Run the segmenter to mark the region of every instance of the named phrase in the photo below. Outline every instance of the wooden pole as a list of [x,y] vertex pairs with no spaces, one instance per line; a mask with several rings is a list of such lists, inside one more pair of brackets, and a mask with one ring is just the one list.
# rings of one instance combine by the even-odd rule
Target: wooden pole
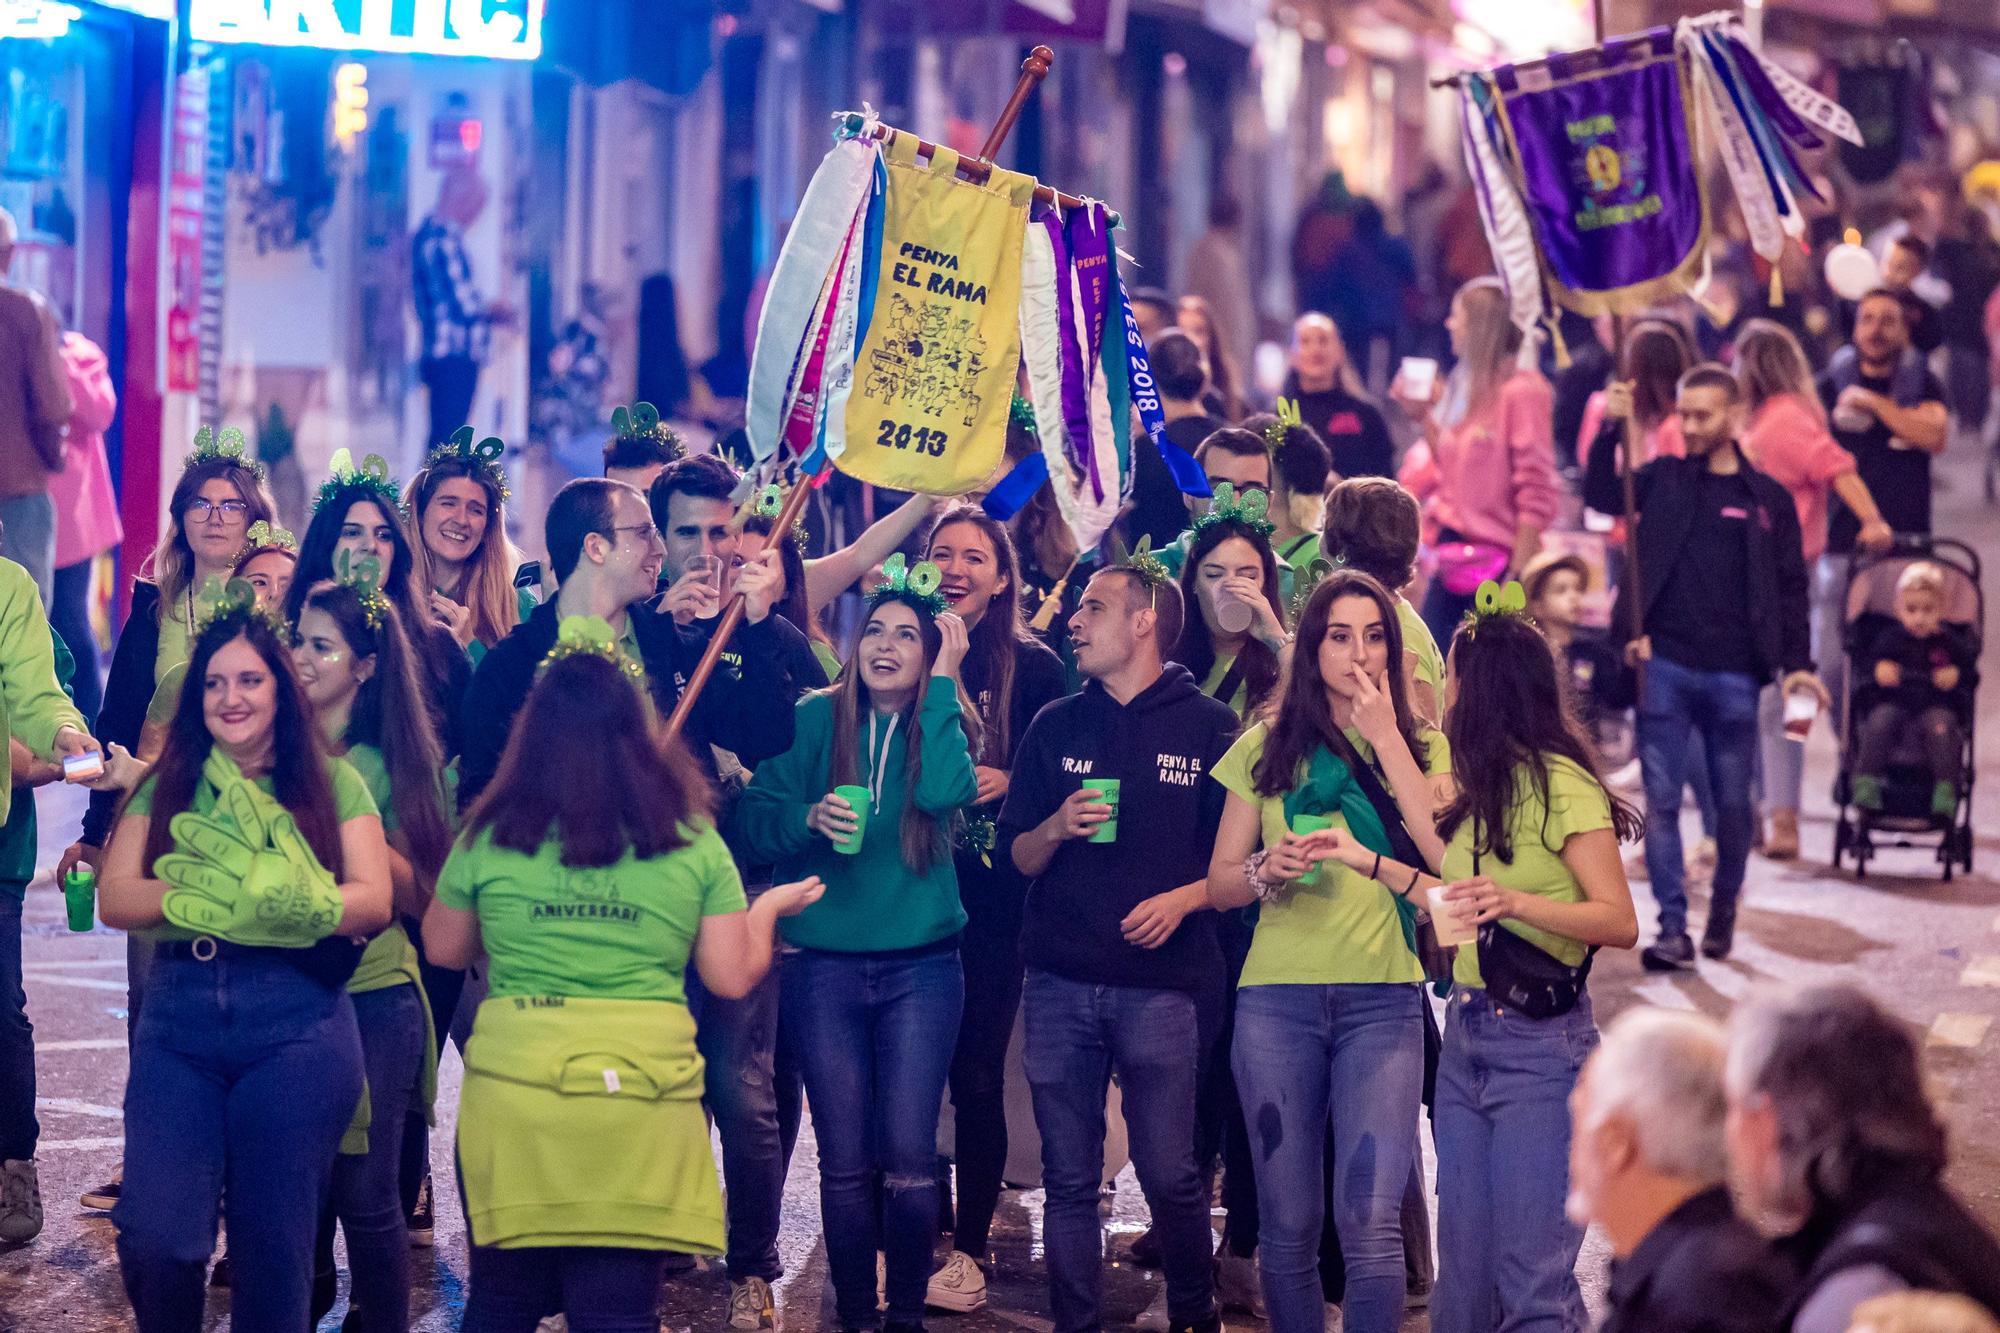
[[[1024,61],[1017,85],[985,143],[978,162],[963,163],[962,170],[969,179],[983,181],[990,175],[992,161],[1017,121],[1028,96],[1048,73],[1055,56],[1048,46],[1036,46]],[[743,595],[739,591],[731,598],[699,662],[680,695],[666,726],[669,736],[678,736],[746,611]],[[774,524],[773,541],[785,540],[804,510],[811,488],[810,480],[802,476],[794,483]],[[1079,207],[1083,201],[1044,187],[1037,187],[1036,197],[1066,207]],[[887,139],[900,132],[888,127],[878,127],[877,136]],[[929,154],[935,146],[919,139],[920,153]]]

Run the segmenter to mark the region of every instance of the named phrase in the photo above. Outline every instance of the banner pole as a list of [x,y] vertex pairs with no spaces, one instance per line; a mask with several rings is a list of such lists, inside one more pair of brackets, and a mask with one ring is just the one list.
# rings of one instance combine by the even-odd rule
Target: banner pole
[[[667,723],[667,735],[677,738],[745,614],[744,596],[738,591],[731,598],[699,662],[683,689]],[[1024,61],[1016,86],[981,150],[981,161],[988,162],[999,151],[1014,126],[1027,99],[1050,70],[1055,55],[1049,47],[1037,45]],[[808,478],[800,476],[794,484],[773,524],[773,542],[786,540],[803,511],[812,488]]]

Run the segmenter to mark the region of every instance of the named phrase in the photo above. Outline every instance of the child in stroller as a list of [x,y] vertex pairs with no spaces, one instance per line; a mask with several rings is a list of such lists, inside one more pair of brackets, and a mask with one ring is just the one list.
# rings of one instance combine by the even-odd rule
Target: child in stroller
[[1978,645],[1958,628],[1944,623],[1945,574],[1937,564],[1924,560],[1909,563],[1897,577],[1893,620],[1881,626],[1864,646],[1859,665],[1875,689],[1862,691],[1865,710],[1858,728],[1853,795],[1855,805],[1870,812],[1882,812],[1885,775],[1900,743],[1914,725],[1919,730],[1932,781],[1930,809],[1939,818],[1950,819],[1958,808],[1964,736],[1961,720],[1969,711],[1975,682]]

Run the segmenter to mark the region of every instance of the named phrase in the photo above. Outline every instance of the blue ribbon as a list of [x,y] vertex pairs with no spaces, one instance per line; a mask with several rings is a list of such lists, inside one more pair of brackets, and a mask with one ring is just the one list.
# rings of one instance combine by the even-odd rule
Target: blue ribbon
[[982,502],[983,510],[996,521],[1005,522],[1012,518],[1049,479],[1049,471],[1046,457],[1038,451],[1024,458],[990,490]]
[[1211,493],[1205,474],[1192,455],[1169,439],[1166,433],[1166,423],[1157,385],[1151,370],[1145,342],[1122,281],[1117,284],[1119,301],[1126,332],[1128,375],[1131,400],[1149,437],[1179,490],[1187,495],[1207,498]]

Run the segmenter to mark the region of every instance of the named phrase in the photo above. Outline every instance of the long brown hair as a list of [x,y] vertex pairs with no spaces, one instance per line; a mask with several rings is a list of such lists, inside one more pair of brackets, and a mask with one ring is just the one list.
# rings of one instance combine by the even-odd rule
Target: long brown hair
[[[921,544],[927,558],[944,528],[957,524],[971,525],[984,536],[994,553],[997,572],[1005,583],[994,595],[977,626],[970,631],[968,652],[961,671],[967,692],[979,708],[983,742],[974,754],[989,766],[1005,769],[1010,761],[1012,692],[1020,652],[1037,642],[1026,626],[1020,603],[1021,580],[1018,557],[1006,527],[975,504],[954,505],[935,521]],[[990,706],[981,706],[981,700],[990,700]]]
[[169,608],[190,589],[194,570],[193,553],[185,534],[185,514],[206,482],[218,479],[231,483],[247,506],[246,527],[260,521],[275,522],[276,507],[268,489],[256,472],[229,457],[215,457],[190,465],[183,471],[170,496],[166,527],[141,576],[148,573],[160,590],[162,610]]
[[153,791],[144,863],[149,876],[157,858],[174,849],[171,817],[193,808],[193,799],[214,742],[205,715],[206,678],[212,657],[223,647],[241,638],[257,651],[274,680],[273,762],[268,774],[275,797],[290,814],[320,863],[339,881],[344,873],[338,814],[327,751],[292,666],[290,653],[268,621],[257,615],[226,615],[194,640],[184,684],[160,754],[152,769]]
[[355,694],[344,744],[369,744],[381,753],[395,806],[399,837],[413,866],[425,884],[433,884],[451,845],[451,831],[445,814],[442,776],[445,761],[422,682],[420,661],[402,625],[400,613],[383,599],[379,626],[370,627],[367,612],[353,586],[325,580],[308,590],[304,608],[320,610],[334,620],[355,659],[374,658],[374,669]]
[[[914,698],[901,715],[907,743],[904,770],[904,804],[898,820],[902,858],[906,866],[919,875],[926,874],[939,857],[948,854],[948,829],[945,822],[917,807],[914,798],[921,775],[922,726],[920,705],[942,640],[933,618],[919,611],[916,615],[923,652],[923,679]],[[833,714],[832,740],[829,761],[830,785],[865,785],[860,752],[860,722],[873,703],[862,677],[861,652],[858,644],[835,683],[818,693],[831,697]],[[980,753],[980,725],[978,715],[961,685],[958,690],[961,720],[972,754]],[[879,608],[870,608],[867,619],[872,619]]]
[[492,781],[467,814],[462,835],[466,844],[486,829],[495,845],[532,856],[550,838],[561,840],[563,864],[577,868],[614,865],[628,850],[643,860],[686,846],[685,826],[713,821],[714,797],[708,783],[678,739],[667,739],[640,690],[607,658],[579,653],[549,663],[528,695]]
[[[1262,568],[1259,588],[1282,619],[1285,613],[1277,561],[1268,537],[1238,519],[1225,519],[1206,523],[1192,544],[1183,563],[1178,582],[1186,612],[1178,637],[1165,656],[1187,668],[1199,687],[1213,670],[1217,656],[1213,639],[1197,593],[1201,565],[1216,548],[1230,539],[1244,539],[1256,552]],[[1254,714],[1264,706],[1280,683],[1280,664],[1276,653],[1260,640],[1247,633],[1238,657],[1247,689],[1246,714]]]
[[1459,363],[1452,373],[1445,400],[1447,420],[1454,422],[1484,406],[1514,372],[1524,336],[1513,322],[1505,289],[1497,277],[1487,276],[1471,280],[1460,287],[1454,298],[1463,315],[1465,326]]
[[[1516,771],[1525,765],[1548,818],[1549,761],[1558,757],[1571,761],[1604,788],[1593,749],[1568,705],[1550,644],[1529,620],[1515,615],[1496,615],[1465,623],[1453,638],[1449,658],[1456,687],[1455,701],[1444,723],[1453,758],[1457,793],[1438,816],[1439,834],[1447,840],[1469,818],[1473,823],[1476,851],[1511,864],[1514,850],[1508,818],[1516,799]],[[1643,824],[1635,810],[1605,789],[1619,840],[1637,838]]]
[[1268,715],[1269,733],[1260,759],[1252,774],[1256,791],[1265,796],[1283,795],[1297,785],[1302,766],[1321,744],[1354,768],[1364,762],[1334,720],[1318,665],[1320,647],[1327,635],[1333,603],[1344,597],[1364,597],[1375,603],[1381,617],[1388,662],[1384,674],[1399,730],[1421,770],[1426,762],[1426,749],[1408,702],[1403,671],[1403,636],[1394,598],[1375,578],[1353,569],[1336,569],[1317,585],[1301,611],[1293,659],[1277,705]]
[[438,586],[434,560],[423,538],[423,516],[444,480],[467,479],[481,486],[487,505],[487,524],[478,549],[468,558],[459,588],[442,591],[471,610],[475,638],[489,648],[519,623],[519,603],[512,579],[521,559],[505,530],[505,500],[479,461],[449,455],[419,473],[410,481],[408,506],[414,573],[418,594],[425,597]]
[[1676,411],[1677,387],[1681,376],[1694,364],[1695,356],[1680,328],[1663,320],[1643,320],[1628,332],[1620,375],[1633,383],[1633,413],[1636,425],[1644,432],[1656,428]]

